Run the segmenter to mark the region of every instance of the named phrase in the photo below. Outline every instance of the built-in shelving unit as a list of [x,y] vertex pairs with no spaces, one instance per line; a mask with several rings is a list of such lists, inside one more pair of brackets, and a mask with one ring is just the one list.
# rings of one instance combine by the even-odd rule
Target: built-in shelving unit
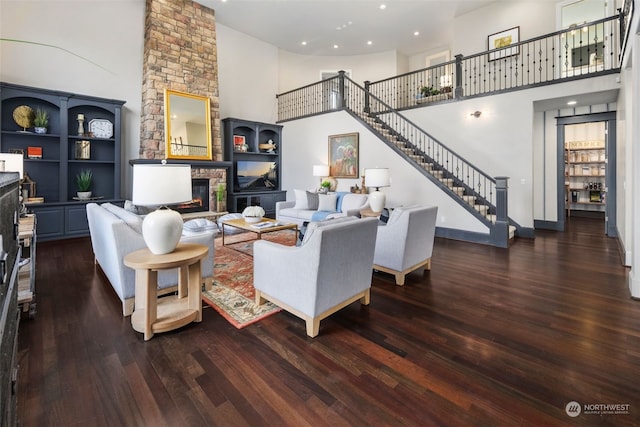
[[[88,229],[85,206],[88,200],[77,200],[76,176],[81,170],[90,169],[93,175],[92,195],[95,200],[120,203],[121,173],[121,112],[124,101],[113,100],[71,93],[4,83],[0,83],[0,114],[2,126],[0,132],[0,152],[23,152],[25,178],[21,186],[27,193],[26,206],[38,216],[37,231],[39,240],[46,240],[87,235]],[[23,106],[46,111],[50,117],[46,133],[35,133],[33,127],[22,128],[13,117],[16,109]],[[101,121],[112,128],[112,135],[89,133],[91,120]],[[29,156],[30,148],[42,155]],[[79,117],[83,118],[81,135]],[[80,145],[87,147],[81,154]]]
[[241,213],[247,206],[262,205],[267,217],[275,217],[275,202],[286,200],[286,192],[281,190],[281,171],[280,156],[282,145],[282,125],[263,123],[231,118],[222,119],[225,160],[232,162],[228,190],[228,211]]
[[572,210],[603,211],[606,201],[606,153],[604,141],[596,140],[587,141],[570,141],[565,143],[565,177],[567,213],[570,217]]

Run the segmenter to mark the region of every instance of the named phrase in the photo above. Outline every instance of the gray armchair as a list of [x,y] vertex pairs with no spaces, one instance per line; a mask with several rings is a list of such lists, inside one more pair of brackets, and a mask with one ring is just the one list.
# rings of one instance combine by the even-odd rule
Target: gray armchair
[[268,300],[306,321],[307,336],[314,337],[318,334],[320,321],[335,312],[357,300],[365,305],[369,305],[373,260],[376,238],[377,218],[349,219],[344,218],[311,223],[307,229],[303,242],[299,247],[286,246],[262,240],[254,242],[254,283],[256,304],[260,305]]
[[437,206],[419,206],[415,207],[400,207],[393,210],[387,223],[378,227],[373,269],[394,274],[397,285],[404,285],[405,275],[413,271],[423,271],[431,268],[431,258],[433,250],[437,212]]

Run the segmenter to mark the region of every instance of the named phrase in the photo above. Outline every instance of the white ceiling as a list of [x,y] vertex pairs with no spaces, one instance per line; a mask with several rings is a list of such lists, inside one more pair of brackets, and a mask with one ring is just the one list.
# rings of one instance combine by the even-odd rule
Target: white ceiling
[[[344,55],[348,56],[396,50],[405,55],[411,55],[424,52],[447,45],[453,18],[460,15],[495,2],[495,0],[285,0],[196,0],[196,2],[215,10],[216,22],[290,52],[306,55],[329,56]],[[381,4],[387,5],[384,10],[379,9]],[[306,46],[301,45],[303,41],[307,42]],[[416,30],[420,35],[414,36]]]

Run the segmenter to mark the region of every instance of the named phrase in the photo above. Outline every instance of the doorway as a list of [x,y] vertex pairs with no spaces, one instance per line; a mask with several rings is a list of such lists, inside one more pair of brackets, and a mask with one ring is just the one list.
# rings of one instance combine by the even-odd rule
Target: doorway
[[603,219],[603,232],[610,237],[617,236],[616,214],[616,112],[608,112],[576,116],[557,118],[558,164],[558,208],[559,230],[565,231],[565,222],[571,220],[571,216],[584,216]]

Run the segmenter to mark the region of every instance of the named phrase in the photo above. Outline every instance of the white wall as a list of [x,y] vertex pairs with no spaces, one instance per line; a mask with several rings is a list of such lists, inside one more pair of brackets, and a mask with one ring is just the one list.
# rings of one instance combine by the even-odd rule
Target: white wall
[[345,56],[317,57],[296,54],[280,50],[279,55],[279,93],[294,89],[316,82],[320,81],[320,72],[328,70],[350,70],[352,80],[361,85],[365,80],[374,81],[390,77],[396,75],[398,69],[397,62],[398,58],[395,50],[376,54],[353,56],[349,57]]
[[278,91],[278,77],[279,73],[278,56],[278,49],[273,46],[239,32],[223,25],[217,24],[216,29],[218,57],[218,66],[220,118],[232,117],[261,122],[275,122],[277,118],[277,101],[275,95]]
[[556,31],[555,25],[556,9],[555,2],[536,0],[534,1],[498,1],[484,7],[460,16],[453,21],[453,29],[452,56],[457,54],[470,55],[486,51],[488,47],[487,42],[489,35],[515,27],[520,27],[520,41]]
[[[123,159],[139,158],[140,123],[145,4],[142,0],[98,1],[23,1],[1,0],[0,5],[0,38],[20,40],[51,45],[45,46],[23,43],[0,41],[0,80],[5,82],[127,101],[123,109]],[[123,191],[129,188],[130,168],[124,163]]]

